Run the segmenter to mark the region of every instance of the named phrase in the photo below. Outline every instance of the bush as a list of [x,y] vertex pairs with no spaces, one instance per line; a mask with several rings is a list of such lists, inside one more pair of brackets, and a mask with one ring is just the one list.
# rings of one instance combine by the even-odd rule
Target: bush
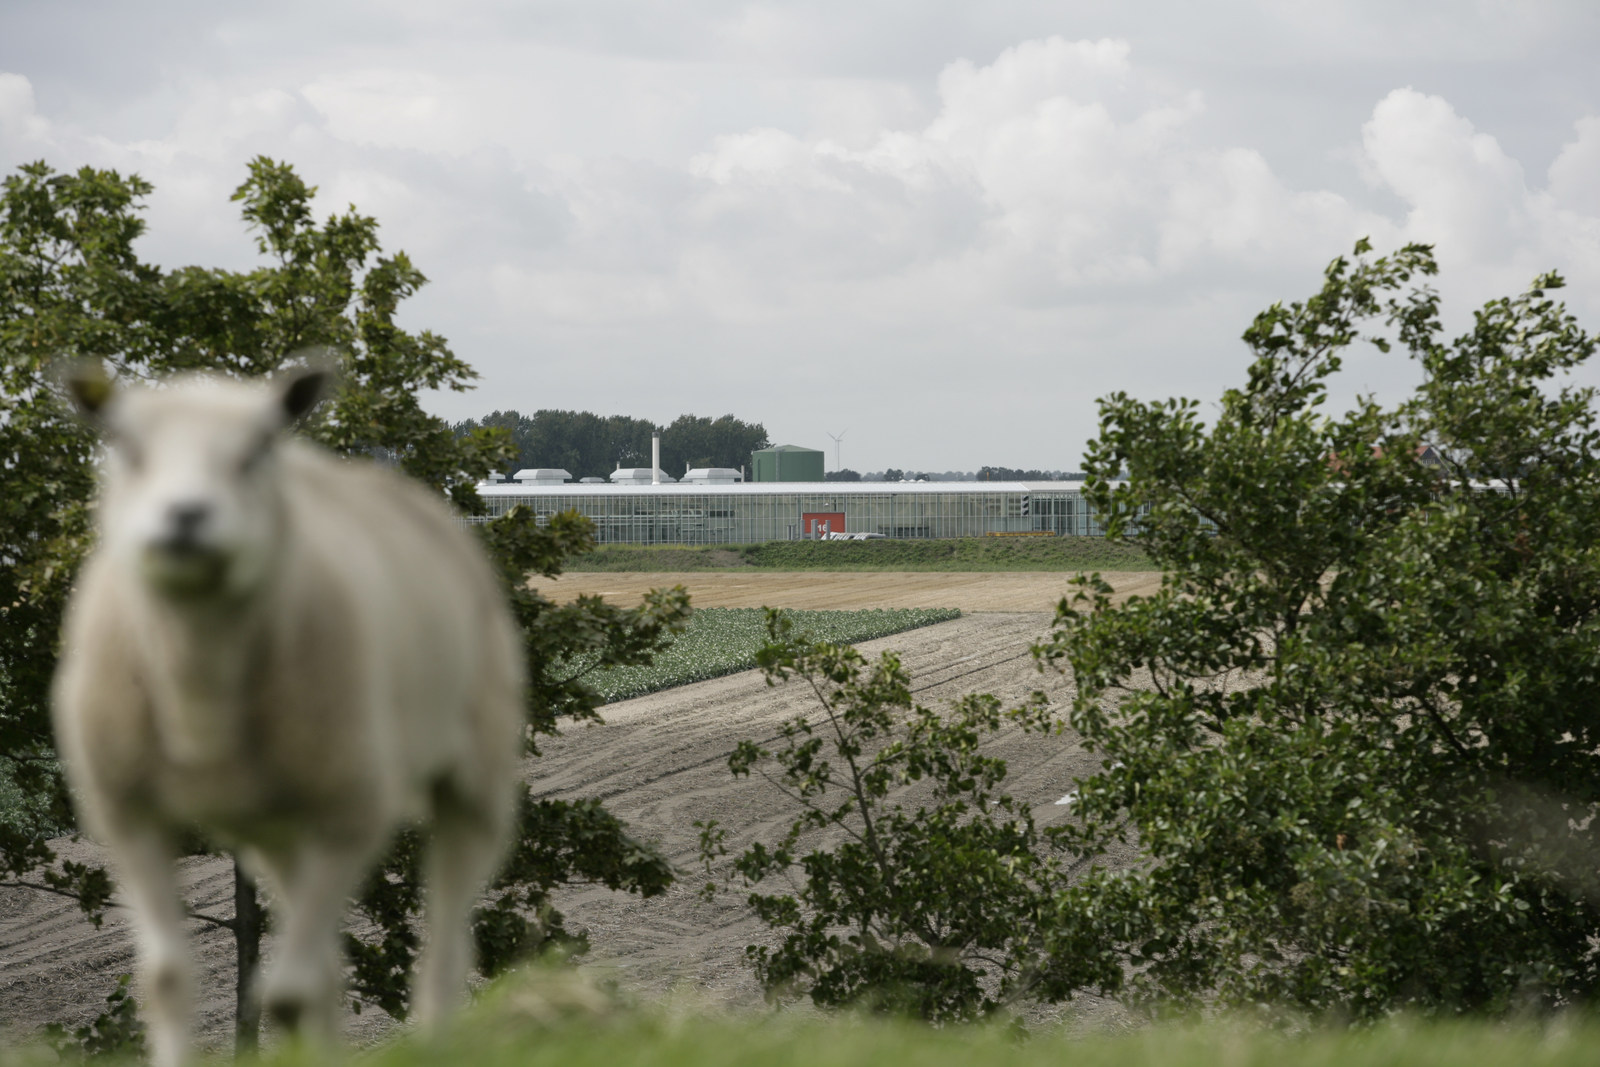
[[[786,723],[776,750],[742,741],[728,761],[735,776],[756,774],[792,799],[799,814],[775,843],[756,842],[734,861],[731,871],[749,888],[783,881],[795,870],[803,876],[796,892],[750,892],[748,902],[762,922],[785,935],[777,949],[755,944],[745,950],[770,1000],[804,994],[820,1007],[853,1006],[940,1023],[976,1020],[1027,1000],[1057,1001],[1089,981],[1108,986],[1121,973],[1111,959],[1109,977],[1086,969],[1086,957],[1061,952],[1052,896],[1063,877],[1054,858],[1056,833],[1036,830],[1029,807],[999,790],[1007,773],[1004,761],[982,754],[982,742],[1006,726],[1046,732],[1052,718],[1042,692],[1011,711],[989,696],[968,696],[943,713],[912,703],[909,676],[891,651],[870,665],[856,649],[804,635],[781,613],[768,612],[769,643],[758,657],[771,685],[794,680],[815,692],[819,713]],[[709,874],[723,853],[722,836],[714,822],[702,824],[702,856]],[[801,855],[801,841],[825,838]]]
[[[1117,517],[1109,536],[1140,546],[1165,573],[1160,593],[1112,608],[1101,584],[1085,578],[1044,657],[1069,663],[1079,688],[1070,721],[1114,769],[1083,784],[1072,846],[1090,855],[1135,834],[1152,862],[1139,870],[1100,874],[1062,894],[1065,911],[1097,916],[1104,936],[1127,959],[1136,996],[1177,1005],[1273,1006],[1334,1019],[1374,1020],[1402,1010],[1441,1015],[1547,1010],[1591,999],[1600,985],[1600,894],[1595,875],[1600,848],[1600,472],[1594,390],[1568,382],[1596,345],[1546,292],[1562,284],[1549,274],[1521,296],[1489,302],[1464,337],[1441,341],[1437,295],[1413,281],[1437,271],[1426,245],[1372,261],[1336,259],[1316,297],[1263,312],[1244,336],[1255,357],[1246,387],[1226,391],[1214,426],[1203,425],[1196,401],[1139,402],[1119,393],[1102,401],[1102,433],[1088,453],[1089,495],[1101,513]],[[1424,382],[1409,401],[1387,409],[1366,398],[1338,419],[1320,412],[1343,349],[1370,330],[1384,352],[1394,339],[1422,366]]]
[[46,1024],[42,1032],[43,1040],[56,1054],[61,1063],[76,1063],[91,1059],[142,1059],[146,1051],[146,1024],[138,1017],[138,1005],[128,989],[131,975],[123,974],[118,977],[115,988],[106,999],[108,1008],[91,1022],[70,1031],[59,1023]]

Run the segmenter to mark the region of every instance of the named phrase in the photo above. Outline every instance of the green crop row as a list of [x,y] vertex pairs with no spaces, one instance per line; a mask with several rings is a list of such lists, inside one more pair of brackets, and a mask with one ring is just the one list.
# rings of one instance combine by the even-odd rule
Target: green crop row
[[[765,609],[707,608],[696,610],[686,631],[649,666],[613,667],[597,671],[587,679],[610,703],[697,681],[709,679],[753,668],[757,651],[767,642]],[[818,639],[838,643],[857,643],[960,617],[958,609],[873,609],[857,611],[787,611],[797,629]]]
[[778,541],[747,545],[606,545],[567,562],[566,570],[593,572],[669,572],[757,568],[784,571],[825,570],[860,571],[1012,571],[1149,570],[1152,566],[1146,555],[1129,546],[1094,537],[1019,537],[827,542],[807,541]]

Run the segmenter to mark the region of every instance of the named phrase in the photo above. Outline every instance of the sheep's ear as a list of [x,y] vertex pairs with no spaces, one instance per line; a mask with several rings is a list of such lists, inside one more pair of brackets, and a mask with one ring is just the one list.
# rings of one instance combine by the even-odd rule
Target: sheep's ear
[[64,364],[58,372],[59,378],[80,414],[92,420],[98,420],[104,409],[116,393],[117,388],[106,372],[102,363],[96,360],[79,360]]
[[279,388],[279,400],[283,410],[286,423],[293,423],[308,414],[323,397],[332,380],[332,373],[328,369],[319,367],[305,367],[286,375]]

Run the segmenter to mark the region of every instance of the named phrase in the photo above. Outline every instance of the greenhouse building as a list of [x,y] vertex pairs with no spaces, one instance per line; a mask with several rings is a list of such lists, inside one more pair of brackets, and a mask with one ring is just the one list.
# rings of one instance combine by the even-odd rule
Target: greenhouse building
[[521,471],[513,482],[488,481],[476,486],[492,518],[521,505],[543,517],[573,509],[593,520],[599,543],[668,544],[738,544],[857,535],[904,539],[992,536],[1101,536],[1103,529],[1081,496],[1082,482],[883,482],[787,483],[738,481],[738,472],[716,469],[691,471],[678,483],[659,472],[646,468],[616,471],[608,483],[595,478],[576,484],[565,481],[566,471]]

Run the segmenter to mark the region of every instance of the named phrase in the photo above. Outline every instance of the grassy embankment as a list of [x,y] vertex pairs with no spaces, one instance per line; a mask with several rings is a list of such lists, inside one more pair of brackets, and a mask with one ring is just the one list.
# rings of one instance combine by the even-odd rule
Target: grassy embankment
[[756,569],[779,571],[823,570],[828,571],[1137,571],[1153,569],[1149,559],[1136,549],[1090,537],[1020,537],[830,542],[780,541],[749,545],[682,546],[606,545],[566,563],[568,572],[666,572]]
[[[1214,1024],[1198,1028],[1155,1026],[1131,1033],[1070,1038],[1046,1033],[1019,1041],[1000,1026],[943,1029],[813,1014],[699,1015],[689,1006],[630,1008],[574,976],[535,971],[507,976],[489,990],[452,1034],[431,1041],[410,1037],[344,1058],[363,1067],[433,1067],[468,1063],[481,1067],[783,1067],[878,1067],[910,1063],[922,1067],[1273,1067],[1576,1067],[1591,1064],[1600,1042],[1600,1027],[1592,1018],[1530,1024],[1388,1022],[1367,1030],[1322,1029],[1291,1037],[1241,1026]],[[292,1050],[264,1056],[261,1063],[297,1067],[328,1063],[330,1059]],[[55,1056],[0,1051],[0,1066],[53,1062]]]
[[920,1067],[1180,1067],[1331,1067],[1563,1067],[1592,1064],[1600,1028],[1590,1026],[1556,1034],[1538,1030],[1463,1024],[1440,1026],[1387,1025],[1374,1032],[1323,1033],[1297,1039],[1220,1029],[1190,1031],[1163,1029],[1137,1034],[1072,1040],[1050,1037],[1015,1043],[997,1031],[938,1031],[910,1026],[734,1023],[679,1020],[672,1024],[539,1033],[524,1040],[429,1051],[414,1045],[381,1053],[366,1060],[373,1067],[401,1067],[470,1062],[488,1067],[740,1067],[755,1063],[770,1067],[881,1067],[886,1064],[914,1064]]
[[[767,641],[764,609],[706,608],[696,610],[685,632],[649,666],[615,667],[596,672],[589,681],[610,702],[750,669],[755,665],[755,654]],[[788,611],[798,630],[823,641],[853,644],[960,617],[959,609],[874,609],[855,611]]]

